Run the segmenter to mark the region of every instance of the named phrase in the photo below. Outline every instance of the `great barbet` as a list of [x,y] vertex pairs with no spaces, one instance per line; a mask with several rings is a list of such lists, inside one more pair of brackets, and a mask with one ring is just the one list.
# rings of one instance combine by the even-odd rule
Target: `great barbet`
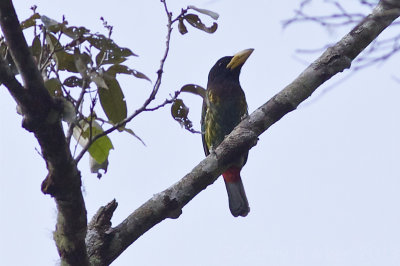
[[[248,115],[248,108],[244,92],[240,86],[239,77],[241,68],[253,51],[253,49],[246,49],[232,56],[227,56],[219,59],[209,72],[206,94],[203,103],[202,117],[201,122],[203,146],[206,156],[220,144],[229,133],[239,124],[242,119]],[[241,157],[236,159],[222,175],[226,186],[229,202],[229,207],[231,212],[234,217],[241,216],[246,216],[250,210],[240,173],[247,160],[248,152]]]

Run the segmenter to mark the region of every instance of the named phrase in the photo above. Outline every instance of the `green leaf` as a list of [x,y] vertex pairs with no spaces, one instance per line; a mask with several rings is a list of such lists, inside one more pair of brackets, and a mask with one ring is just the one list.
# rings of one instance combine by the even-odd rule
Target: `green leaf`
[[202,87],[198,85],[194,84],[187,84],[182,87],[180,91],[183,92],[188,92],[199,96],[203,98],[204,99],[206,94],[206,90]]
[[75,107],[73,103],[65,98],[60,97],[58,97],[62,99],[63,112],[62,113],[62,120],[68,123],[72,123],[76,121],[76,118],[77,116]]
[[75,63],[74,55],[66,52],[65,51],[54,35],[50,33],[49,33],[47,34],[46,35],[46,40],[49,45],[51,50],[54,51],[58,51],[56,52],[55,53],[55,59],[58,71],[59,70],[66,70],[70,72],[78,73],[78,69],[76,68]]
[[75,61],[74,55],[68,53],[63,50],[64,51],[56,52],[55,54],[57,58],[57,63],[59,71],[60,70],[66,70],[70,72],[77,73],[79,72],[76,66]]
[[115,78],[110,79],[104,79],[107,88],[105,88],[96,83],[98,87],[98,91],[101,105],[106,115],[112,124],[116,124],[124,120],[127,116],[127,108],[123,93],[120,86],[118,82]]
[[[89,143],[89,139],[95,137],[95,136],[104,132],[100,125],[96,121],[92,121],[91,124],[84,120],[81,120],[78,126],[75,126],[73,130],[73,135],[74,137],[82,147],[86,147]],[[114,148],[108,136],[104,136],[92,143],[88,150],[91,157],[99,164],[103,164],[107,160],[109,155],[109,151]]]
[[121,130],[126,132],[128,133],[139,140],[145,147],[146,145],[142,139],[137,135],[135,134],[133,130],[125,127],[121,127],[123,128],[120,128],[120,132]]
[[42,47],[41,46],[41,42],[39,36],[35,36],[32,42],[31,50],[32,54],[36,59],[38,61],[40,57]]
[[56,50],[61,49],[63,48],[56,37],[53,34],[49,33],[47,34],[46,35],[46,40],[52,50]]
[[60,96],[62,95],[61,84],[58,79],[54,78],[52,78],[47,80],[46,79],[44,86],[45,84],[46,89],[49,91],[50,95],[55,96]]
[[115,64],[108,68],[109,69],[105,72],[109,75],[115,78],[116,76],[116,74],[127,74],[132,75],[138,78],[145,79],[151,82],[151,80],[144,74],[136,70],[128,68],[127,66],[118,64]]
[[73,58],[74,56],[74,61],[76,69],[78,70],[82,77],[86,77],[88,72],[88,67],[89,63],[90,65],[92,64],[91,57],[86,53],[81,53],[79,49],[80,48],[75,48]]
[[189,4],[188,9],[192,9],[198,12],[209,16],[215,20],[217,20],[219,18],[219,14],[215,12],[205,9],[198,8],[192,5],[190,5]]
[[134,75],[136,78],[145,79],[149,81],[150,82],[152,81],[144,74],[143,73],[133,69],[131,69],[131,73],[130,74]]
[[109,38],[101,34],[93,34],[86,38],[87,41],[93,46],[99,50],[111,50],[118,46]]
[[81,87],[82,85],[82,81],[83,83],[82,79],[79,78],[75,76],[72,76],[68,77],[68,78],[64,80],[63,85],[64,85],[68,87]]
[[[123,62],[127,60],[127,57],[132,56],[137,56],[128,48],[121,47],[116,44],[113,40],[101,34],[93,34],[85,39],[93,46],[99,50],[104,53],[104,58],[101,54],[98,59],[96,58],[97,65],[101,62],[103,64],[118,64]],[[99,59],[104,59],[102,60],[102,61]]]
[[[97,163],[101,164],[106,161],[109,155],[109,151],[114,148],[113,147],[112,142],[108,136],[103,136],[97,140],[92,144],[88,150],[91,156]],[[103,130],[98,130],[95,135],[99,134],[103,132]]]
[[199,29],[208,33],[214,33],[217,29],[218,24],[214,22],[212,26],[210,27],[205,26],[197,15],[193,14],[188,14],[184,16],[184,18],[188,23],[194,27]]
[[48,30],[51,32],[56,33],[60,31],[63,28],[64,24],[62,23],[60,23],[55,20],[43,15],[43,16],[39,17],[46,28]]
[[123,56],[125,57],[132,56],[138,56],[132,52],[129,48],[122,48],[118,47],[120,48],[115,51],[118,52]]
[[90,36],[90,30],[84,27],[80,27],[73,26],[69,27],[66,27],[62,29],[62,32],[69,37],[75,40],[80,38],[84,38]]
[[106,53],[107,56],[106,57],[103,61],[102,64],[119,64],[125,62],[127,59],[124,57],[114,55],[116,54],[110,53]]
[[133,56],[138,56],[132,52],[129,48],[126,48],[118,46],[112,39],[108,38],[101,34],[94,34],[89,37],[85,39],[93,46],[99,50],[104,52],[106,53],[106,57],[103,61],[104,64],[114,64],[124,62],[126,59],[126,57]]
[[36,21],[38,18],[39,20],[41,16],[37,13],[35,13],[27,19],[20,23],[21,29],[23,30],[31,27],[36,25]]
[[91,72],[90,75],[91,80],[95,83],[98,88],[104,88],[108,90],[109,89],[108,86],[105,81],[103,77],[103,75],[101,75],[97,72]]

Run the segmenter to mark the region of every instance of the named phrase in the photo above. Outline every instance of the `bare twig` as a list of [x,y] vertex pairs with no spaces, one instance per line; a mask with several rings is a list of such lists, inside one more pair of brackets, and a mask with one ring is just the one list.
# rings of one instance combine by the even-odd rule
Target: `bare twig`
[[[57,52],[62,51],[63,48],[58,48],[57,50],[57,46],[61,45],[60,41],[62,34],[62,32],[61,31],[57,39],[57,43],[56,43],[51,51],[44,62],[43,63],[39,70],[41,72],[43,71],[52,58],[55,54]],[[46,29],[44,29],[44,34],[46,34]]]
[[162,103],[154,107],[150,108],[145,108],[144,111],[154,111],[166,106],[167,105],[172,103],[176,100],[180,93],[180,91],[176,91],[174,95],[169,95],[172,97],[169,99],[167,99]]
[[357,23],[362,20],[365,16],[365,14],[359,13],[350,13],[337,1],[330,1],[325,3],[335,6],[336,13],[329,15],[318,16],[312,15],[308,15],[305,10],[307,5],[313,1],[308,0],[307,1],[303,1],[300,5],[299,9],[295,10],[295,15],[294,17],[283,22],[283,26],[284,28],[296,22],[300,22],[311,21],[319,24],[325,27],[336,27],[340,26],[353,25]]
[[[88,84],[87,78],[84,78],[82,82],[81,91],[79,96],[77,100],[76,101],[75,108],[75,112],[80,115],[79,116],[77,120],[80,121],[83,117],[83,116],[79,111],[82,105]],[[67,144],[69,147],[73,131],[74,126],[75,128],[75,123],[71,123],[68,128],[67,137],[66,135]]]
[[[328,29],[355,24],[361,21],[364,15],[357,13],[350,13],[342,6],[338,0],[334,1],[326,1],[326,3],[335,6],[335,11],[330,15],[319,16],[317,15],[309,15],[305,10],[308,4],[312,3],[312,0],[306,0],[302,1],[298,10],[295,10],[295,16],[292,18],[283,22],[283,27],[285,27],[296,22],[311,21],[316,23]],[[376,40],[371,44],[369,48],[364,51],[361,56],[354,61],[352,71],[356,71],[363,68],[368,67],[387,60],[400,51],[400,34],[399,34],[383,40]],[[316,49],[297,49],[296,53],[315,53],[325,49],[332,45],[324,45],[326,46]],[[374,6],[367,1],[360,1],[360,5],[364,5],[371,8]],[[390,27],[398,26],[400,22],[393,22]],[[391,1],[386,1],[389,6]]]
[[167,25],[167,32],[165,49],[164,54],[161,59],[159,68],[156,73],[157,73],[157,79],[149,96],[145,101],[141,107],[139,108],[132,114],[122,121],[116,124],[112,127],[97,135],[90,139],[88,144],[84,147],[75,159],[76,162],[78,163],[89,148],[91,144],[95,142],[98,139],[102,137],[111,133],[119,128],[123,127],[138,115],[146,110],[148,106],[155,98],[160,88],[162,80],[164,66],[169,53],[172,28],[173,23],[178,20],[172,20],[172,13],[169,11],[165,0],[160,1],[163,3],[165,12],[168,20]]
[[[120,130],[124,131],[133,136],[138,140],[145,146],[146,146],[145,142],[131,129],[125,127],[121,129]],[[103,124],[108,124],[112,126],[114,125],[110,122],[110,121],[102,119],[103,118],[96,117],[96,120],[99,121]]]

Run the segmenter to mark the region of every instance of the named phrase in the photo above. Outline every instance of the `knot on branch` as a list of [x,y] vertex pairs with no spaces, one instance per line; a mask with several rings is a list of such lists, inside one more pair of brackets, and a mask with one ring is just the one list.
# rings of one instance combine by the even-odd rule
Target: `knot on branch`
[[[41,185],[41,189],[44,194],[48,194],[56,198],[61,200],[65,198],[69,198],[72,191],[80,191],[81,185],[80,172],[76,168],[66,165],[58,165],[53,169],[54,165],[49,163],[47,159],[46,160],[49,173]],[[77,171],[73,171],[71,172],[71,168]]]
[[339,72],[341,72],[345,69],[346,69],[350,68],[352,60],[351,60],[348,56],[340,54],[336,54],[331,57],[327,63],[328,70],[331,75],[333,75]]
[[182,214],[182,210],[179,205],[177,200],[174,198],[169,197],[171,196],[165,195],[164,195],[163,199],[163,203],[168,211],[167,217],[172,219],[176,219]]
[[105,206],[100,207],[100,208],[93,217],[91,221],[88,225],[88,230],[98,229],[102,228],[105,232],[106,231],[111,227],[111,219],[113,215],[114,212],[118,206],[118,204],[114,198],[111,202],[110,202]]
[[114,199],[106,205],[101,207],[96,213],[88,225],[87,235],[85,240],[88,254],[90,262],[95,265],[102,265],[104,261],[107,256],[104,256],[104,252],[107,248],[109,244],[109,233],[112,224],[111,221],[112,216],[118,205],[115,199]]
[[315,64],[315,70],[320,70],[329,76],[332,76],[339,72],[341,72],[345,69],[350,68],[352,60],[349,56],[348,57],[345,50],[340,51],[339,52],[337,47],[329,47],[325,52]]

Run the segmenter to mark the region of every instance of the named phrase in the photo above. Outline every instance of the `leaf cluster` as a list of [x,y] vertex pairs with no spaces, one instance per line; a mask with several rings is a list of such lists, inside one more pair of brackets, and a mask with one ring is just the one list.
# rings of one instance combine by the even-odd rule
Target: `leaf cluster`
[[[32,7],[33,13],[30,17],[21,22],[20,26],[24,31],[33,30],[33,38],[29,49],[43,77],[45,86],[51,96],[61,99],[68,110],[64,110],[64,113],[69,113],[69,118],[63,120],[68,122],[69,130],[68,142],[72,135],[82,147],[87,146],[91,157],[98,165],[106,162],[110,151],[113,147],[111,141],[107,135],[92,141],[96,136],[104,133],[103,126],[105,122],[111,126],[120,123],[127,118],[127,106],[123,91],[117,79],[118,74],[122,74],[151,81],[146,75],[137,70],[129,68],[125,63],[129,58],[137,55],[128,48],[119,46],[111,37],[112,27],[102,18],[106,34],[94,33],[86,27],[68,25],[68,21],[63,17],[61,22],[40,14],[36,11],[36,7]],[[0,44],[0,54],[6,61],[15,75],[19,73],[8,51],[8,47],[2,37]],[[98,101],[106,117],[98,118],[94,110]],[[120,131],[134,132],[121,126]]]
[[[62,103],[63,111],[61,115],[68,127],[67,142],[73,137],[82,148],[81,153],[76,157],[76,161],[80,160],[87,150],[90,155],[92,172],[96,172],[100,169],[107,170],[109,152],[113,147],[111,140],[107,135],[117,129],[128,133],[141,140],[132,130],[125,127],[130,120],[142,111],[152,111],[172,103],[171,112],[174,119],[191,132],[197,132],[193,129],[192,122],[188,119],[189,108],[185,106],[182,100],[177,98],[180,92],[191,92],[201,96],[202,87],[195,85],[186,85],[163,103],[154,108],[146,107],[154,100],[159,88],[161,80],[160,74],[148,99],[143,106],[129,116],[125,96],[118,79],[120,74],[151,81],[144,73],[129,67],[125,64],[128,59],[138,56],[130,49],[119,45],[111,38],[113,27],[102,16],[101,19],[106,33],[93,32],[84,26],[71,26],[64,17],[59,21],[38,13],[34,5],[31,16],[20,23],[21,29],[25,31],[33,31],[33,37],[29,49],[44,80],[44,84],[50,95]],[[195,12],[209,16],[214,20],[218,19],[218,13],[192,6],[188,6],[173,20],[172,14],[166,9],[169,18],[168,25],[169,30],[168,39],[174,23],[178,23],[178,29],[181,34],[187,33],[186,23],[207,33],[214,33],[218,27],[215,22],[210,26],[206,26]],[[18,76],[18,71],[9,53],[5,40],[0,38],[0,54],[5,60],[14,74]],[[105,117],[99,116],[98,113],[104,113]],[[158,73],[162,73],[163,63]]]
[[218,14],[212,11],[204,9],[198,8],[192,5],[191,5],[186,8],[188,9],[183,9],[180,16],[178,16],[177,20],[179,21],[178,28],[179,32],[183,35],[187,33],[188,32],[187,28],[185,24],[185,21],[191,25],[193,27],[208,33],[213,33],[217,30],[218,26],[219,25],[215,22],[210,26],[208,27],[203,23],[198,15],[191,13],[186,14],[189,10],[193,10],[196,12],[207,15],[208,16],[215,20],[217,20],[219,16]]

